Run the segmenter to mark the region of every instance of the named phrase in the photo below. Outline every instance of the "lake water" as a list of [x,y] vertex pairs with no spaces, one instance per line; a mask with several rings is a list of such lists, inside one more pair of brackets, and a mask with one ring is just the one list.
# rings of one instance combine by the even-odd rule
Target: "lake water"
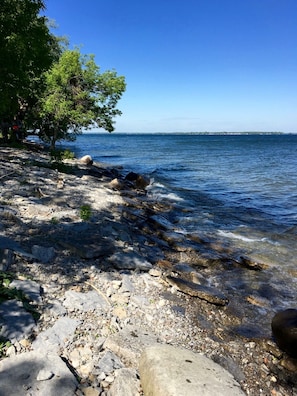
[[226,241],[243,250],[254,259],[274,265],[295,268],[297,260],[297,246],[296,242],[297,224],[297,135],[212,135],[178,134],[107,134],[84,134],[78,137],[77,141],[67,145],[79,156],[90,154],[95,161],[124,166],[125,171],[131,170],[150,176],[152,183],[148,192],[158,200],[167,200],[178,203],[187,210],[181,211],[178,225],[187,232],[197,232]]

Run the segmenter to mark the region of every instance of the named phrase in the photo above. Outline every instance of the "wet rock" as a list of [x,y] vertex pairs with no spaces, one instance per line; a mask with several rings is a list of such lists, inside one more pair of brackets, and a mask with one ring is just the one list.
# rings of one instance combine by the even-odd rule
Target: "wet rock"
[[148,221],[148,223],[152,225],[155,229],[159,230],[161,229],[166,230],[170,230],[174,231],[176,227],[166,218],[164,216],[155,214],[149,217],[147,221]]
[[227,297],[222,293],[213,288],[203,285],[198,284],[179,278],[171,276],[167,276],[166,279],[169,284],[176,287],[176,288],[184,293],[194,297],[197,297],[204,300],[216,305],[223,305],[221,306],[227,305],[229,301]]
[[238,261],[239,265],[249,269],[256,270],[258,271],[263,270],[269,268],[269,265],[265,264],[266,263],[261,263],[253,261],[246,257],[242,256],[241,256]]
[[145,190],[144,189],[149,185],[150,182],[149,179],[148,179],[142,175],[132,172],[131,172],[126,175],[125,180],[132,182],[135,186],[136,188]]
[[279,348],[285,352],[292,357],[297,358],[297,309],[287,309],[279,312],[273,317],[271,326],[272,328],[272,333]]

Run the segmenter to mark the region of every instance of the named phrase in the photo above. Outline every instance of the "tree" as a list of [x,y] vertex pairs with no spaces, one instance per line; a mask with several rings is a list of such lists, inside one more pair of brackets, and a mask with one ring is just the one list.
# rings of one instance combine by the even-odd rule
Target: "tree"
[[126,88],[125,80],[123,76],[118,76],[115,71],[107,71],[100,74],[100,69],[96,64],[92,55],[86,56],[82,56],[79,49],[64,51],[57,62],[44,74],[46,87],[37,105],[38,122],[34,127],[39,128],[41,139],[50,143],[52,149],[58,140],[75,140],[76,136],[82,132],[83,128],[88,128],[92,126],[99,126],[110,132],[114,131],[114,116],[121,115],[121,111],[116,108],[118,102]]
[[51,65],[59,56],[59,48],[58,39],[50,33],[47,23],[47,19],[39,14],[44,8],[44,2],[41,0],[1,0],[0,5],[0,45],[1,51],[0,74],[0,120],[4,118],[11,119],[17,114],[20,108],[21,104],[28,106],[36,99],[42,89],[40,77]]

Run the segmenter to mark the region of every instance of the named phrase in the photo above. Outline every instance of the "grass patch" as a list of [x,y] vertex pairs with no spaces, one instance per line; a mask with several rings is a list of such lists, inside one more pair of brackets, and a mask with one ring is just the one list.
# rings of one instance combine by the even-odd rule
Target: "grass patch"
[[92,213],[90,205],[82,205],[80,208],[80,218],[85,221],[86,221],[90,220]]

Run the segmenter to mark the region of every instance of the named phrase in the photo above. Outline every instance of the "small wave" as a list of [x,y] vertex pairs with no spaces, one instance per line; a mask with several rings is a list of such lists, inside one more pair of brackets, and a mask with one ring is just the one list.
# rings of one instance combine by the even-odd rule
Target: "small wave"
[[260,239],[250,238],[237,234],[234,233],[221,230],[219,230],[218,233],[221,236],[233,239],[237,239],[242,240],[242,241],[251,243],[252,242],[259,242],[262,240]]
[[154,192],[153,191],[152,196],[157,200],[164,200],[162,199],[178,202],[183,202],[184,200],[184,199],[176,194],[172,193],[168,193],[166,194]]

